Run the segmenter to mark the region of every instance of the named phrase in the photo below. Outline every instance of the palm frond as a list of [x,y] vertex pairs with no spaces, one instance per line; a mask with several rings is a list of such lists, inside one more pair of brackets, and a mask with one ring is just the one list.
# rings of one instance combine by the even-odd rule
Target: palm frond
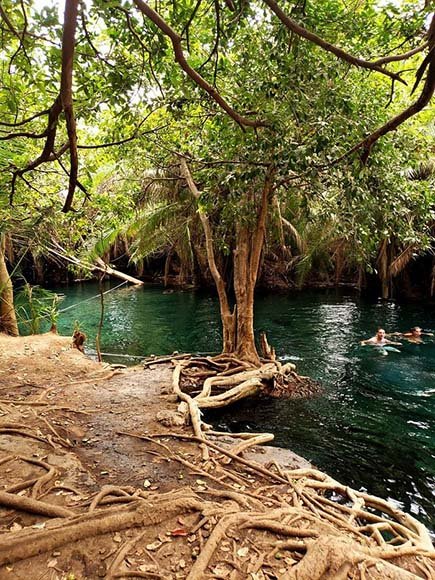
[[306,244],[305,242],[294,225],[286,219],[282,217],[282,223],[287,229],[290,233],[295,243],[298,250],[301,254],[304,254],[306,250]]
[[411,168],[406,171],[406,175],[409,180],[416,181],[425,181],[435,176],[435,160],[427,160],[429,161],[422,162],[415,168]]
[[100,237],[96,241],[94,245],[86,253],[86,261],[94,262],[96,258],[101,258],[104,254],[108,252],[119,236],[123,233],[124,229],[123,227],[114,227],[102,233]]
[[392,277],[394,277],[401,273],[408,264],[414,256],[415,245],[410,245],[402,251],[400,255],[394,259],[392,263],[390,264],[389,273]]
[[166,171],[157,170],[153,168],[145,171],[142,176],[140,196],[138,202],[141,206],[154,201],[155,202],[159,200],[164,199],[172,201],[178,199],[179,195],[179,180]]
[[177,203],[158,203],[160,204],[150,205],[142,210],[136,220],[131,223],[127,231],[128,235],[133,238],[132,251],[132,260],[135,261],[148,256],[167,245],[179,236],[180,229],[184,228],[186,223],[186,218],[183,219],[183,208],[181,204]]
[[169,203],[162,202],[158,203],[149,203],[148,205],[141,209],[136,218],[128,225],[127,234],[130,236],[141,236],[149,234],[154,230],[163,225],[166,225],[175,218],[180,215],[180,204],[176,203]]

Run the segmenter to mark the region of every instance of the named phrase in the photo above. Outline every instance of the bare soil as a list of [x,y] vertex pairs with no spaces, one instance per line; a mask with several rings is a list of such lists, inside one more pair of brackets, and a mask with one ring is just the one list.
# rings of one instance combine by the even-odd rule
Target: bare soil
[[[50,334],[22,338],[0,337],[0,579],[71,580],[107,578],[149,578],[165,580],[215,578],[239,580],[350,578],[435,578],[434,553],[423,528],[405,515],[389,512],[387,522],[373,515],[390,508],[365,497],[371,513],[361,512],[364,499],[312,469],[306,461],[288,451],[269,447],[253,447],[240,458],[231,454],[237,441],[229,435],[209,433],[210,459],[202,462],[198,443],[192,436],[192,427],[180,424],[177,398],[172,392],[172,370],[168,363],[120,370],[91,360],[72,347],[71,339]],[[379,535],[380,528],[402,537],[397,551]],[[330,500],[333,490],[347,498],[335,507]]]

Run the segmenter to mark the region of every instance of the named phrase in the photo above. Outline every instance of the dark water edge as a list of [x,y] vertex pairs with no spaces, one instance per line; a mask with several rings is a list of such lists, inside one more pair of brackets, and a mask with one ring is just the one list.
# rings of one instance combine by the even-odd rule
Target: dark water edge
[[[429,528],[435,529],[435,393],[429,392],[435,388],[435,342],[430,338],[420,345],[404,343],[399,352],[382,356],[377,348],[359,346],[359,341],[373,334],[378,326],[383,326],[388,332],[407,329],[417,324],[428,330],[435,329],[435,305],[366,301],[347,291],[316,290],[281,294],[258,295],[256,303],[255,322],[257,330],[265,330],[279,357],[296,363],[298,372],[320,380],[325,394],[312,400],[296,401],[262,399],[249,401],[208,416],[219,428],[235,431],[247,430],[272,432],[275,436],[275,444],[295,451],[345,484],[388,499],[426,524]],[[178,352],[218,352],[220,348],[220,325],[217,302],[214,296],[201,292],[181,292],[165,293],[161,287],[121,288],[105,296],[105,314],[102,345],[104,352],[123,355],[109,360],[133,365],[146,355]],[[63,313],[59,320],[59,333],[70,334],[76,319],[88,337],[88,348],[92,352],[99,315],[97,284],[89,283],[57,289],[67,295],[60,308],[78,305]]]

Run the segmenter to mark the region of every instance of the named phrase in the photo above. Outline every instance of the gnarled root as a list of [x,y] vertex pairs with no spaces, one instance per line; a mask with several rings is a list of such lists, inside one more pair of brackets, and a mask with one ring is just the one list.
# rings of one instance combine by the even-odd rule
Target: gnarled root
[[75,515],[72,511],[62,507],[44,502],[36,500],[32,498],[25,497],[2,491],[0,491],[0,505],[32,513],[50,517],[71,517]]
[[[174,392],[183,403],[179,406],[179,411],[189,416],[195,435],[200,438],[205,439],[204,428],[201,418],[201,409],[213,409],[227,406],[243,399],[263,393],[276,397],[289,392],[296,392],[304,387],[306,395],[307,384],[311,384],[309,379],[305,377],[299,377],[295,372],[295,366],[290,363],[283,365],[277,360],[269,360],[258,368],[254,368],[228,355],[220,355],[216,357],[201,357],[196,359],[172,360],[174,367],[172,383]],[[182,379],[185,374],[191,379],[205,378],[200,391],[194,396],[184,391],[182,387]],[[273,435],[263,434],[260,440],[253,438],[249,441],[245,441],[234,449],[238,455],[250,447],[273,439]],[[201,446],[203,459],[207,461],[209,456],[206,444]],[[212,371],[214,376],[209,376]],[[204,367],[202,371],[197,369]]]
[[[361,546],[349,539],[333,536],[323,536],[308,545],[306,554],[299,563],[292,568],[287,578],[291,580],[346,580],[350,577],[375,579],[380,580],[417,580],[418,576],[394,565],[382,560],[382,553],[377,557],[373,557],[370,550]],[[364,570],[368,574],[363,576]],[[358,576],[353,575],[359,572]]]
[[9,564],[53,550],[69,543],[83,539],[129,528],[140,527],[155,525],[168,518],[172,514],[193,510],[202,511],[205,505],[192,494],[182,498],[178,497],[161,502],[158,513],[149,502],[139,499],[125,507],[94,512],[66,520],[45,530],[39,530],[21,531],[18,535],[14,532],[6,533],[0,536],[0,565]]

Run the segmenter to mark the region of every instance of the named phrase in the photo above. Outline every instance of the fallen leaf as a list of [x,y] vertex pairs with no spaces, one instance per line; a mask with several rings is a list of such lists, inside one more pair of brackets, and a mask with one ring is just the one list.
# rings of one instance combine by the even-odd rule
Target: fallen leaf
[[154,551],[156,550],[163,545],[161,541],[158,540],[150,544],[146,545],[147,550]]
[[225,579],[226,578],[230,575],[231,571],[231,570],[227,568],[224,564],[219,564],[212,570],[214,577],[221,579]]
[[151,482],[147,479],[146,479],[143,484],[144,489],[145,488],[147,488],[151,487]]
[[120,534],[119,533],[115,533],[113,537],[113,541],[117,543],[121,543],[122,542],[122,538]]
[[185,529],[181,528],[176,528],[178,529],[175,529],[170,532],[171,536],[187,536],[189,535],[187,531]]
[[47,565],[48,568],[55,568],[57,564],[57,559],[52,559],[54,560],[50,560]]
[[249,552],[249,548],[248,547],[244,547],[237,550],[237,555],[240,557],[245,557],[247,556]]
[[44,523],[46,522],[39,522],[41,523],[37,523],[31,526],[34,529],[44,529],[46,524]]
[[151,573],[156,572],[157,567],[153,564],[143,564],[138,567],[138,569],[142,572],[149,572]]

